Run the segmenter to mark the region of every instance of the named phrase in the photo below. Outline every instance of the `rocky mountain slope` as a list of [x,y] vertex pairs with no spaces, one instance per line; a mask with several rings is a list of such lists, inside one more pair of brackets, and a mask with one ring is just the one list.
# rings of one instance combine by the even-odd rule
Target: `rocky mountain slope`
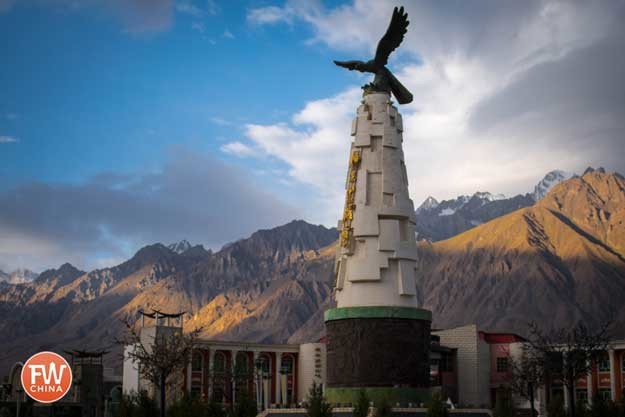
[[114,352],[107,357],[110,364],[119,364],[119,348],[113,344],[123,330],[121,319],[137,319],[139,310],[153,307],[166,311],[184,311],[188,327],[204,326],[204,335],[224,339],[275,342],[283,342],[314,313],[329,295],[333,250],[326,248],[334,243],[338,235],[337,230],[295,221],[275,229],[258,231],[248,238],[233,243],[213,254],[199,246],[190,246],[180,254],[161,244],[147,246],[138,251],[131,259],[115,267],[96,270],[86,273],[66,264],[57,269],[43,272],[33,283],[0,286],[0,331],[13,337],[0,339],[0,375],[15,361],[39,350],[76,348],[85,349],[112,348]]
[[519,210],[475,228],[450,239],[432,244],[423,241],[419,247],[420,267],[423,279],[422,290],[425,296],[425,306],[433,311],[435,327],[446,327],[475,322],[484,328],[495,330],[525,332],[527,320],[537,320],[546,328],[571,324],[580,321],[597,324],[614,314],[616,330],[621,336],[625,334],[625,244],[625,181],[621,175],[589,170],[581,177],[572,178],[557,185],[536,205]]
[[486,222],[524,207],[529,207],[544,197],[548,191],[560,182],[569,178],[574,175],[560,170],[555,170],[548,173],[535,187],[533,192],[508,198],[502,195],[493,195],[487,192],[477,192],[471,196],[460,196],[455,199],[438,202],[434,197],[429,197],[416,209],[416,229],[419,240],[437,241],[447,239]]

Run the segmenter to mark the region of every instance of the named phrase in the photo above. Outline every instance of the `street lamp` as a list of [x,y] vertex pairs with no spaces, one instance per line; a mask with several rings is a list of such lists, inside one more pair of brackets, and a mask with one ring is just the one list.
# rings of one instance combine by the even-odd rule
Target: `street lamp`
[[289,374],[290,368],[287,364],[283,363],[282,362],[280,369],[279,374],[280,372],[280,381],[281,395],[282,403],[286,404],[288,406],[289,402],[287,396],[287,375]]
[[19,417],[20,413],[21,399],[21,395],[24,391],[25,390],[21,389],[21,386],[18,386],[15,391],[17,395],[16,398],[16,417]]
[[257,358],[254,363],[255,370],[256,396],[257,409],[259,412],[263,410],[262,406],[261,383],[262,363],[263,361],[259,358]]
[[268,371],[268,370],[263,369],[262,373],[263,385],[263,400],[265,408],[267,408],[269,404],[269,394],[269,383],[270,375]]

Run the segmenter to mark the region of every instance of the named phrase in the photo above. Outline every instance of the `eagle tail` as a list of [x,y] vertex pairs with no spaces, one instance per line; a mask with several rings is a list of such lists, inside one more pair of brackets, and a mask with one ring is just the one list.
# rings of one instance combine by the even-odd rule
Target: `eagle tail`
[[413,101],[413,96],[407,88],[389,71],[388,72],[389,84],[392,92],[399,104],[407,104]]

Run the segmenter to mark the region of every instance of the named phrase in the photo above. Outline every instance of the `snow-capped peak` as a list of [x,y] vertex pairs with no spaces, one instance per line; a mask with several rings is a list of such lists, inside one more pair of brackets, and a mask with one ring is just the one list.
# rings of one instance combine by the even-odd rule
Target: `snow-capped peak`
[[186,251],[192,247],[190,243],[185,239],[184,239],[179,242],[175,243],[173,243],[167,246],[168,248],[169,249],[179,254],[181,254]]
[[572,173],[560,170],[554,170],[545,175],[545,177],[536,185],[532,194],[533,198],[536,202],[540,200],[556,185],[561,182],[571,178],[575,175]]
[[438,207],[439,203],[434,197],[430,196],[429,197],[425,199],[423,203],[418,207],[416,211],[419,212],[426,210],[430,210],[435,208]]
[[489,192],[475,192],[474,196],[480,199],[489,201],[490,202],[498,200],[501,200],[506,198],[506,196],[502,194],[496,194],[494,195]]
[[0,270],[0,282],[4,281],[10,284],[21,284],[31,282],[35,280],[38,276],[38,274],[28,269],[24,268],[19,268],[10,273],[5,273]]

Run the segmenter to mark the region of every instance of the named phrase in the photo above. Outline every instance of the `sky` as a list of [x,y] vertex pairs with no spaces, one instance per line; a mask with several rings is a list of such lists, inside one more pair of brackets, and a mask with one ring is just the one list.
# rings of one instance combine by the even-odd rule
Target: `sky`
[[[24,267],[39,271],[68,262],[86,270],[119,264],[145,244],[186,240],[212,249],[295,219],[334,227],[342,211],[351,122],[369,77],[333,66],[332,60],[371,59],[397,2],[373,0],[331,1],[103,0],[0,0],[0,271]],[[416,98],[411,104],[399,106],[404,118],[404,146],[411,196],[417,206],[430,195],[440,200],[481,191],[511,195],[529,192],[547,172],[557,169],[580,173],[589,165],[625,174],[625,1],[431,1],[404,2],[410,21],[408,34],[387,65]]]

